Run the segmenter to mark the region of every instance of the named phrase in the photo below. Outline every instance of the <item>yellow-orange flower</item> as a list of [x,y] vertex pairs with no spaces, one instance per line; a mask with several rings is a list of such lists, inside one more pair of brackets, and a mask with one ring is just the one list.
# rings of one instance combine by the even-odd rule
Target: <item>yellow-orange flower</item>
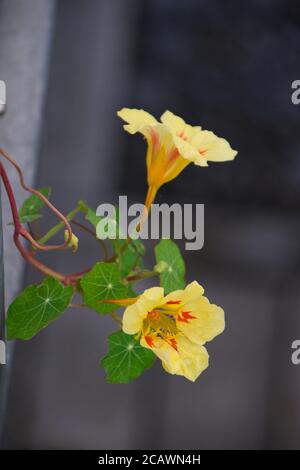
[[167,110],[161,117],[161,122],[157,121],[153,116],[143,110],[124,108],[118,112],[118,116],[128,123],[123,128],[132,135],[138,132],[143,134],[147,141],[148,147],[146,160],[147,162],[147,176],[149,188],[146,205],[149,209],[157,191],[161,186],[177,177],[183,170],[188,165],[192,162],[196,165],[201,166],[208,166],[208,161],[213,161],[218,162],[232,160],[236,157],[237,152],[231,148],[229,144],[225,139],[217,137],[212,131],[202,130],[200,126],[192,126],[188,124],[181,118]]
[[177,290],[164,297],[164,288],[156,287],[145,290],[143,294],[133,301],[134,303],[126,308],[123,318],[123,332],[132,335],[139,334],[141,346],[149,348],[161,359],[164,369],[171,374],[181,375],[192,381],[196,380],[199,375],[208,367],[208,353],[203,345],[222,332],[225,326],[223,309],[213,304],[203,295],[204,290],[195,280],[183,290]]

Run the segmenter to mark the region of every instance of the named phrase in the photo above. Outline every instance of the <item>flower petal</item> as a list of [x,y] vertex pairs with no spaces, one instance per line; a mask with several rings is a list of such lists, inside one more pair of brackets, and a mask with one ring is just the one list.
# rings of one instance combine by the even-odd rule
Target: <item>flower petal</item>
[[123,316],[123,331],[128,334],[135,334],[141,332],[143,324],[143,320],[147,317],[148,312],[152,311],[153,309],[161,303],[163,298],[164,292],[163,288],[159,287],[154,287],[144,291],[144,292],[138,299],[135,303],[128,307],[126,309]]
[[192,126],[188,124],[180,117],[167,110],[163,114],[160,119],[162,123],[166,125],[173,134],[178,136],[186,140],[190,140],[194,136],[201,130],[201,126]]
[[199,344],[204,344],[223,332],[225,327],[224,312],[222,308],[216,305],[210,303],[206,297],[202,297],[197,300],[194,300],[185,304],[183,313],[179,313],[177,321],[177,329],[193,342]]
[[[177,340],[178,354],[180,358],[180,370],[176,373],[185,377],[191,381],[194,382],[204,370],[208,367],[209,363],[209,356],[206,348],[200,345],[196,345],[187,338],[181,335],[177,336]],[[163,364],[164,368],[166,366]]]
[[173,371],[169,373],[175,374],[180,368],[180,359],[178,353],[168,342],[161,338],[156,336],[152,338],[152,342],[151,347],[149,341],[148,342],[143,335],[140,342],[141,346],[145,347],[152,350],[156,355],[168,369],[168,372]]
[[182,335],[177,335],[175,338],[177,349],[175,349],[167,342],[160,338],[155,338],[153,346],[150,348],[148,344],[142,336],[141,345],[150,349],[161,359],[163,368],[170,374],[183,376],[194,382],[197,378],[208,366],[208,359],[209,357],[207,351],[203,346],[195,344],[190,341]]
[[198,165],[203,166],[203,161],[217,161],[215,162],[228,161],[233,160],[237,154],[237,151],[233,150],[228,142],[223,138],[217,137],[213,132],[209,131],[201,131],[193,138],[191,143],[198,152],[198,161],[194,161]]
[[200,166],[208,166],[205,158],[201,158],[201,156],[196,148],[190,143],[175,135],[173,135],[173,138],[174,144],[178,150],[178,151],[183,158]]
[[170,302],[170,306],[174,305],[175,308],[178,309],[178,305],[172,303],[175,301],[180,301],[181,306],[192,299],[196,299],[202,296],[204,292],[204,288],[196,281],[193,281],[186,286],[184,290],[177,290],[172,292],[165,297],[165,302],[168,303]]
[[[178,330],[182,332],[185,336],[195,343],[202,344],[212,340],[216,336],[223,332],[225,327],[224,312],[222,308],[216,305],[210,303],[208,299],[204,296],[204,289],[196,280],[191,283],[183,290],[174,291],[165,297],[165,301],[169,308],[178,311],[177,326]],[[177,304],[173,303],[177,301]]]
[[117,112],[118,116],[128,123],[127,125],[124,125],[124,129],[131,134],[136,134],[134,133],[140,132],[144,135],[148,135],[147,130],[149,130],[149,126],[154,126],[158,124],[158,121],[149,113],[141,109],[136,109],[124,108]]

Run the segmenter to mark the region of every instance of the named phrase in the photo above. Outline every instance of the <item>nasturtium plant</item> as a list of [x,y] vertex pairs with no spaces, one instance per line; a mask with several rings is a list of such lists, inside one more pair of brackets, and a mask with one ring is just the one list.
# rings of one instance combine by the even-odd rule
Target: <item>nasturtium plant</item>
[[[95,311],[99,316],[109,316],[117,323],[117,331],[108,336],[108,352],[99,362],[105,370],[108,383],[127,383],[137,378],[159,358],[165,371],[195,381],[208,365],[208,355],[205,345],[224,330],[225,325],[223,309],[208,300],[201,285],[196,281],[186,284],[186,272],[184,259],[177,244],[173,240],[161,239],[154,248],[155,260],[154,266],[147,267],[145,261],[145,243],[131,233],[140,235],[159,188],[174,179],[192,162],[199,167],[206,167],[209,161],[217,162],[234,160],[236,153],[225,139],[217,137],[214,133],[189,124],[169,111],[164,112],[159,121],[143,110],[123,108],[118,114],[126,123],[123,128],[131,134],[140,133],[145,137],[148,146],[146,159],[148,189],[145,200],[144,210],[133,232],[125,235],[121,231],[119,225],[120,208],[115,208],[113,217],[102,217],[84,201],[80,200],[70,212],[64,215],[49,201],[51,191],[49,187],[36,190],[26,185],[23,173],[19,165],[5,151],[0,149],[0,155],[17,169],[20,176],[20,185],[31,194],[18,211],[13,190],[4,165],[0,161],[0,175],[9,200],[14,228],[13,238],[16,248],[27,262],[37,269],[43,278],[40,283],[28,286],[16,297],[8,307],[6,323],[7,338],[11,340],[29,340],[61,316],[69,308],[86,307]],[[38,255],[39,251],[71,250],[75,253],[80,246],[79,230],[84,231],[95,240],[95,262],[82,271],[70,274],[59,272],[40,261]],[[35,235],[41,230],[33,230],[32,222],[38,225],[45,205],[59,217],[60,221],[41,237]],[[64,242],[60,244],[47,244],[59,232],[63,232]],[[141,292],[137,283],[146,279],[155,285]],[[103,228],[107,228],[106,236],[102,236]],[[114,235],[110,228],[118,229]]]
[[141,346],[136,336],[128,335],[121,331],[111,334],[108,338],[108,343],[109,347],[107,355],[101,360],[101,364],[107,372],[107,381],[110,383],[127,383],[141,375],[145,370],[153,365],[156,357],[152,351]]
[[125,276],[130,273],[132,269],[136,267],[143,268],[143,257],[145,254],[145,247],[140,239],[132,239],[129,244],[125,238],[119,223],[119,208],[116,208],[115,213],[115,220],[117,235],[116,239],[111,239],[112,247],[116,255],[116,260],[119,266],[120,271],[123,276]]
[[83,293],[83,297],[85,304],[100,314],[106,314],[115,310],[115,305],[103,302],[106,300],[111,300],[129,297],[133,293],[130,284],[125,284],[125,281],[122,279],[120,271],[116,263],[107,263],[99,262],[86,274],[83,277],[80,283]]
[[155,254],[157,263],[161,262],[165,262],[165,268],[160,276],[160,283],[164,290],[166,294],[174,290],[181,289],[185,288],[185,264],[179,248],[172,240],[163,239],[156,245],[155,250]]
[[56,319],[67,309],[74,293],[74,289],[72,285],[66,286],[62,285],[59,281],[48,276],[40,285],[32,285],[27,287],[22,293],[18,295],[8,308],[6,325],[7,327],[7,335],[8,339],[30,339]]
[[[41,211],[45,204],[45,203],[38,195],[34,194],[25,200],[19,211],[19,218],[21,223],[29,223],[34,221],[42,217]],[[37,190],[42,194],[49,199],[51,192],[51,187],[46,187]]]
[[85,218],[96,228],[101,219],[101,216],[97,216],[95,211],[92,209],[88,207],[86,207],[85,214]]

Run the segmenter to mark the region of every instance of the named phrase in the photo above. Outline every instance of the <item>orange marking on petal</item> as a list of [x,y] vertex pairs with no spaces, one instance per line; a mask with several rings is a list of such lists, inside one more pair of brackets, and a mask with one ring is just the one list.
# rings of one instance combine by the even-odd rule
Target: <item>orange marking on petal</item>
[[152,129],[150,131],[150,136],[155,153],[158,149],[159,147],[159,133]]
[[204,156],[207,151],[207,149],[201,150],[203,149],[199,149],[198,151],[200,155]]
[[169,342],[172,347],[177,351],[178,351],[178,348],[176,340],[173,338],[174,339],[170,339]]
[[179,152],[177,148],[175,146],[169,153],[168,155],[167,164],[169,166],[175,162],[179,156]]
[[186,323],[189,323],[189,320],[192,320],[198,318],[189,314],[191,313],[189,312],[181,312],[181,317],[179,313],[177,320],[178,318],[178,322],[179,321]]
[[177,301],[168,301],[167,304],[172,305],[176,305],[180,304],[181,301],[179,300],[175,300]]
[[149,346],[150,347],[152,348],[154,344],[153,338],[149,335],[147,335],[146,337],[145,335],[145,340]]
[[179,131],[181,132],[177,132],[177,136],[181,138],[186,141],[188,140],[188,138],[184,133],[184,131]]
[[178,314],[177,320],[184,323],[188,323],[188,319],[187,321],[184,317],[182,317],[179,315]]
[[189,319],[195,319],[198,318],[189,314],[192,312],[181,312],[184,317],[184,318]]

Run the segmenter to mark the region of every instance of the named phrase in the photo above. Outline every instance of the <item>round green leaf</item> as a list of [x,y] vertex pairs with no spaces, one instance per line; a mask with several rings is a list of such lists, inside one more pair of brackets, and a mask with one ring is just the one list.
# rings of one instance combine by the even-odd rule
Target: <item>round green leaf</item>
[[144,371],[152,366],[156,357],[151,350],[141,346],[134,336],[128,335],[121,331],[111,334],[108,339],[109,349],[107,355],[101,360],[101,364],[106,370],[108,383],[126,383],[140,376]]
[[171,240],[163,239],[156,245],[155,250],[155,254],[157,263],[163,262],[167,265],[163,271],[160,276],[160,285],[164,288],[165,294],[167,294],[174,290],[181,289],[185,288],[185,264],[183,258],[177,245]]
[[64,287],[60,282],[53,278],[48,277],[39,285],[34,285],[28,286],[21,294],[20,293],[10,305],[8,309],[6,324],[7,330],[7,335],[8,339],[30,339],[62,314],[67,309],[75,289],[71,286]]
[[93,268],[93,269],[84,276],[81,281],[81,286],[83,291],[85,303],[99,313],[104,314],[110,313],[116,309],[116,306],[112,304],[107,304],[101,301],[108,299],[120,299],[130,297],[134,295],[130,287],[130,286],[124,284],[118,267],[116,263],[110,263],[98,262]]

